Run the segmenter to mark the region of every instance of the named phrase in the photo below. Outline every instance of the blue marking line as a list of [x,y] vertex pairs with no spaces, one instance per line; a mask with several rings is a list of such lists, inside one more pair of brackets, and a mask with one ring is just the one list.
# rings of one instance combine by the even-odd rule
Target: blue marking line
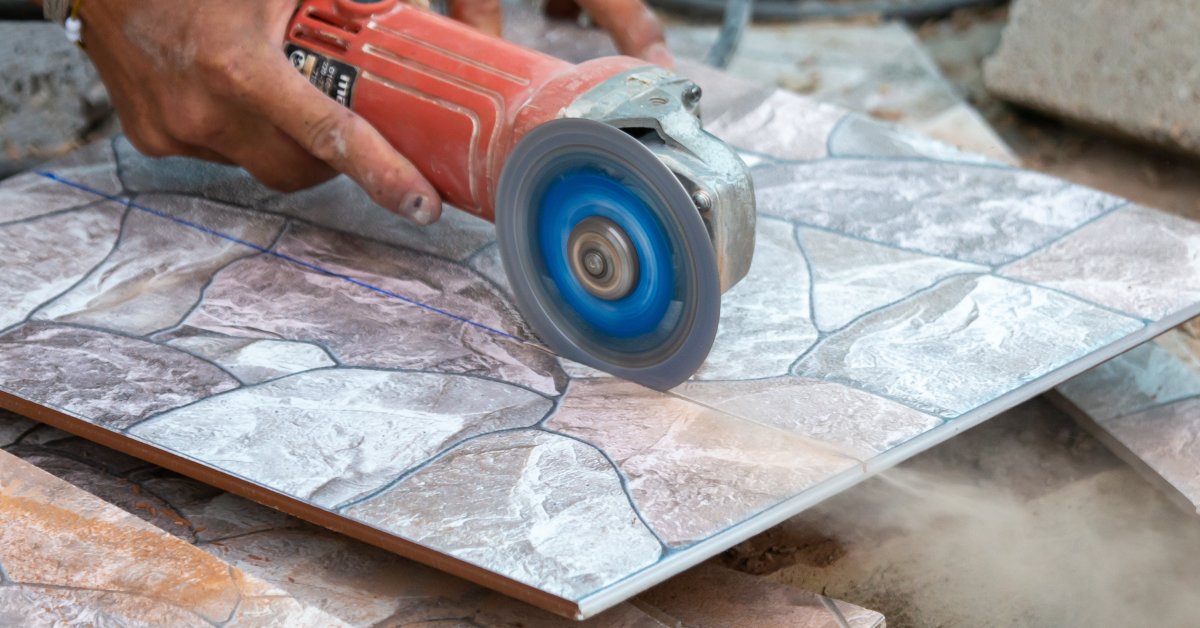
[[139,210],[152,215],[169,220],[178,224],[243,246],[311,271],[342,280],[384,296],[427,310],[523,344],[538,348],[542,346],[506,332],[383,288],[368,283],[350,276],[323,268],[319,266],[213,229],[201,224],[177,217],[156,209],[136,203],[126,197],[109,194],[77,182],[65,179],[49,171],[36,171],[37,174],[51,180]]

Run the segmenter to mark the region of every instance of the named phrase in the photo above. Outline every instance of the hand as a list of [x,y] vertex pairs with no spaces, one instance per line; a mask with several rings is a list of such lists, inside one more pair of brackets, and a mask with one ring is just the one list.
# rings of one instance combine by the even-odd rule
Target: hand
[[[436,221],[441,215],[441,199],[431,183],[366,121],[321,93],[294,69],[282,51],[286,30],[297,5],[297,0],[206,0],[202,2],[179,3],[156,0],[95,0],[81,4],[85,42],[132,145],[150,156],[182,155],[241,166],[267,186],[286,192],[306,188],[343,172],[361,186],[377,204],[422,225]],[[640,0],[578,0],[598,24],[610,30],[621,51],[670,66],[659,23]],[[489,32],[500,32],[500,0],[450,0],[451,16]]]

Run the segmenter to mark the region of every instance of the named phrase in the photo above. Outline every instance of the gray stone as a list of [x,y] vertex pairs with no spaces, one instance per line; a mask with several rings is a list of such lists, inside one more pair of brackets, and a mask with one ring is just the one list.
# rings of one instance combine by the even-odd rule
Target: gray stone
[[1120,199],[1040,174],[1001,167],[908,160],[840,159],[756,168],[755,179],[760,211],[894,246],[980,264],[1000,264],[1023,256],[1083,223],[1123,203]]
[[422,228],[373,203],[362,189],[350,179],[342,176],[300,193],[279,196],[263,204],[263,209],[298,218],[324,227],[454,260],[462,260],[495,238],[495,229],[492,224],[475,216],[451,207],[446,207],[439,222]]
[[662,547],[633,512],[615,469],[597,450],[573,439],[530,430],[487,435],[464,443],[380,495],[345,510],[345,515],[567,599],[577,599],[658,561]]
[[694,376],[699,379],[745,379],[787,374],[790,364],[815,342],[817,333],[809,318],[809,282],[807,265],[794,236],[794,227],[788,222],[759,217],[754,258],[749,274],[722,297],[721,318],[714,344],[707,360]]
[[280,253],[441,310],[436,312],[334,276],[276,258],[261,256],[238,262],[218,274],[196,311],[185,321],[185,326],[231,336],[316,342],[326,348],[338,360],[347,365],[476,374],[554,394],[565,378],[552,356],[527,344],[450,316],[446,312],[515,336],[528,335],[516,312],[491,284],[462,266],[423,255],[312,228],[293,226],[276,247]]
[[36,426],[37,424],[25,418],[5,410],[0,410],[0,448],[9,446],[24,434]]
[[[40,309],[35,318],[90,325],[134,335],[143,335],[175,325],[196,305],[204,288],[218,271],[236,260],[260,253],[255,249],[133,207],[126,219],[117,249],[86,278],[53,302]],[[283,219],[226,207],[194,198],[151,196],[138,201],[177,220],[187,221],[261,247],[269,247],[283,227]]]
[[1130,205],[1102,218],[1037,253],[1003,268],[1001,274],[1059,289],[1100,304],[1149,319],[1158,319],[1200,301],[1200,226],[1195,222],[1137,206]]
[[[839,24],[825,23],[755,24],[748,28],[729,64],[728,74],[769,86],[778,87],[904,126],[944,144],[942,151],[953,151],[953,147],[1008,163],[1016,161],[1014,155],[978,112],[968,105],[942,75],[911,29],[900,21],[879,24]],[[717,37],[717,28],[679,25],[668,28],[668,42],[677,54],[693,59],[702,58]],[[791,113],[777,107],[780,115]]]
[[1151,408],[1142,412],[1105,421],[1100,425],[1129,450],[1176,489],[1200,511],[1200,421],[1200,399],[1193,397],[1178,402]]
[[650,527],[670,546],[685,546],[718,532],[859,463],[853,456],[790,430],[715,410],[677,397],[663,395],[629,382],[609,379],[573,382],[556,413],[545,427],[595,444],[610,456],[628,479],[628,491]]
[[[1161,341],[1156,340],[1139,346],[1060,385],[1057,390],[1094,420],[1101,423],[1117,417],[1140,412],[1152,406],[1162,405],[1194,396],[1200,396],[1200,365],[1194,360],[1186,361],[1164,347]],[[1172,336],[1181,332],[1167,332]]]
[[825,332],[840,328],[866,313],[912,295],[951,275],[987,272],[987,267],[892,248],[816,229],[799,228],[798,235],[811,268],[813,283],[814,316],[817,327]]
[[832,382],[787,376],[759,380],[712,382],[690,381],[676,388],[673,392],[707,406],[763,424],[780,428],[822,443],[834,446],[859,459],[865,459],[885,451],[941,424],[941,419],[863,391]]
[[28,221],[0,226],[0,330],[23,321],[40,306],[68,289],[82,279],[111,252],[117,241],[125,208],[111,202],[74,212],[46,216]]
[[110,113],[111,105],[97,73],[85,54],[65,39],[60,27],[48,23],[26,22],[0,22],[0,178],[51,157],[62,154],[78,146],[94,125]]
[[119,430],[157,412],[184,405],[237,386],[234,379],[211,364],[167,347],[104,332],[37,322],[23,325],[0,337],[0,382],[10,392],[63,410],[92,423]]
[[458,441],[487,432],[535,424],[550,410],[551,402],[524,389],[466,376],[343,369],[328,369],[295,375],[207,399],[160,415],[131,429],[135,436],[200,460],[220,460],[222,469],[287,495],[329,508],[374,491]]
[[795,367],[798,375],[842,382],[946,418],[954,418],[1142,328],[1141,322],[1046,289],[989,276],[948,278],[917,299],[905,301],[867,316],[823,341]]
[[1200,30],[1200,14],[1194,0],[1163,0],[1133,5],[1124,0],[1092,0],[1069,2],[1054,0],[1020,0],[1014,3],[999,49],[984,65],[985,84],[990,92],[1008,100],[1166,147],[1200,155],[1200,77],[1197,73],[1196,35]]
[[16,175],[0,182],[0,224],[29,219],[98,202],[103,198],[94,192],[112,195],[120,194],[121,185],[117,177],[111,149],[107,141],[94,143],[65,157],[44,166],[45,170],[64,180],[95,191],[88,191],[34,172]]
[[336,365],[334,361],[324,349],[316,345],[292,341],[255,339],[208,335],[185,335],[165,341],[168,345],[202,357],[219,365],[246,384],[254,384],[282,376]]
[[255,205],[279,195],[257,181],[242,168],[183,157],[152,158],[139,153],[122,135],[114,140],[114,145],[120,178],[125,187],[134,192],[186,194],[241,206]]

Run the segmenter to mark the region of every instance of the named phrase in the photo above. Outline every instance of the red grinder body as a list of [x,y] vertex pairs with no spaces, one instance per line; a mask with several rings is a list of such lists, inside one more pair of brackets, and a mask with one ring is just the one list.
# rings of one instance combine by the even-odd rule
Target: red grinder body
[[449,203],[493,222],[496,186],[506,157],[525,132],[549,120],[578,97],[605,80],[633,68],[646,66],[647,62],[627,57],[608,57],[576,65],[510,43],[425,10],[391,0],[364,3],[351,0],[307,0],[298,9],[289,27],[287,52],[298,69],[331,96],[369,121],[395,146],[419,168]]

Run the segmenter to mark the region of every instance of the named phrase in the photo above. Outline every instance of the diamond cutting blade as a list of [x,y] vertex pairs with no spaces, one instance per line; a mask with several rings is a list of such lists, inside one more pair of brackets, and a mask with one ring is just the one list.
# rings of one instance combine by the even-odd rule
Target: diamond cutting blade
[[496,193],[496,223],[503,264],[520,311],[540,338],[561,356],[659,390],[666,390],[689,378],[705,360],[716,336],[720,304],[720,287],[716,260],[709,234],[694,203],[675,175],[642,143],[615,127],[587,119],[560,119],[543,124],[526,135],[508,157]]

